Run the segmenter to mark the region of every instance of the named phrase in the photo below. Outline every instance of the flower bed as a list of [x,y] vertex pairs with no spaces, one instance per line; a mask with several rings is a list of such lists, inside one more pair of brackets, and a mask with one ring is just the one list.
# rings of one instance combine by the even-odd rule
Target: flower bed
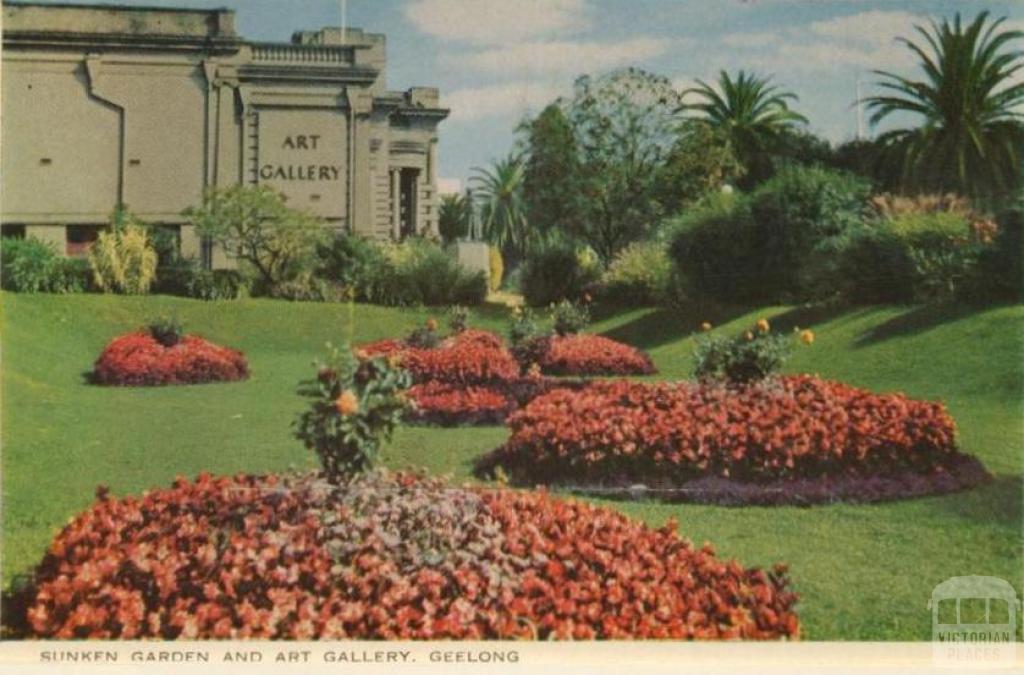
[[507,416],[516,406],[516,402],[505,392],[495,386],[453,385],[441,382],[430,382],[415,385],[409,389],[408,396],[415,404],[414,410],[406,415],[407,421],[445,426],[453,426],[463,424],[497,425],[503,422]]
[[536,361],[544,374],[583,376],[612,375],[637,375],[654,374],[656,370],[649,356],[645,353],[629,345],[602,336],[582,333],[561,336],[557,335],[535,339],[532,344],[520,351]]
[[96,384],[125,386],[185,384],[242,380],[249,374],[247,361],[241,352],[213,344],[195,336],[185,335],[174,346],[166,346],[157,341],[149,332],[138,332],[120,336],[111,341],[105,348],[93,368],[92,379]]
[[322,639],[655,638],[688,639],[744,638],[759,639],[798,638],[799,623],[784,566],[767,571],[717,559],[709,545],[698,549],[676,535],[674,522],[655,530],[615,512],[538,493],[451,487],[440,479],[372,471],[335,488],[310,476],[281,480],[274,477],[197,478],[135,498],[113,499],[100,490],[95,505],[71,521],[52,543],[26,595],[25,631],[37,638],[159,639],[256,638]]
[[[978,462],[957,452],[954,422],[942,404],[911,400],[899,394],[878,395],[840,383],[803,376],[790,376],[736,386],[678,383],[601,382],[579,391],[557,390],[539,397],[506,420],[511,432],[508,442],[479,462],[478,471],[486,473],[499,465],[515,480],[587,487],[622,488],[639,484],[680,500],[769,503],[826,501],[831,498],[856,499],[861,490],[866,501],[900,496],[909,479],[913,494],[961,489],[988,477]],[[822,481],[831,482],[831,489],[821,490]],[[736,490],[738,483],[757,489]]]
[[401,365],[410,372],[417,383],[440,382],[454,384],[475,385],[493,383],[518,377],[518,365],[499,337],[489,332],[477,330],[466,330],[444,340],[434,349],[412,347],[399,340],[387,339],[361,345],[357,351],[368,356],[381,355],[395,355],[401,359]]

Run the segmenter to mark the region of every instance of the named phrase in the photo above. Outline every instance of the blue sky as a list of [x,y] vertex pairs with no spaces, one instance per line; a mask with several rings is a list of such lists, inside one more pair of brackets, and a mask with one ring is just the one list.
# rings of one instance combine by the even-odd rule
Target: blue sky
[[[388,84],[397,90],[416,85],[440,87],[443,104],[452,108],[451,118],[442,123],[439,174],[451,188],[468,178],[472,169],[506,153],[514,140],[513,130],[519,119],[570,90],[575,76],[633,65],[664,75],[683,89],[697,79],[712,79],[719,70],[744,68],[771,75],[776,83],[800,96],[794,107],[810,119],[810,129],[838,142],[857,135],[856,90],[858,77],[869,92],[875,67],[912,75],[917,70],[910,51],[894,42],[895,36],[912,34],[914,24],[960,11],[966,18],[986,9],[1024,29],[1024,2],[957,0],[348,0],[348,25],[387,34],[389,55]],[[238,33],[249,39],[287,41],[293,31],[340,24],[341,0],[120,0],[119,4],[235,8]]]

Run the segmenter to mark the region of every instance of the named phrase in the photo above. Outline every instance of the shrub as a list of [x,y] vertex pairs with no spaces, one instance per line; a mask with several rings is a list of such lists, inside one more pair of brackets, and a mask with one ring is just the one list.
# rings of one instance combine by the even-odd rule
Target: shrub
[[21,239],[3,238],[0,242],[0,274],[2,274],[2,289],[10,291],[28,293],[44,292],[49,293],[77,293],[88,289],[90,273],[87,262],[82,260],[62,257],[49,244],[31,237]]
[[419,349],[432,349],[438,346],[442,342],[442,337],[438,331],[437,322],[433,319],[428,319],[424,326],[417,327],[406,337],[405,342],[407,346]]
[[523,265],[520,278],[520,287],[526,303],[532,306],[544,306],[567,299],[574,300],[581,298],[587,287],[598,279],[599,273],[598,268],[591,262],[583,260],[575,248],[564,244],[553,244],[530,253]]
[[191,335],[182,336],[179,342],[170,347],[160,344],[150,331],[123,335],[111,341],[105,348],[93,367],[92,382],[103,385],[138,386],[178,384],[189,384],[239,380],[248,377],[248,365],[244,356],[241,352],[216,345]]
[[147,293],[155,280],[158,259],[157,254],[150,242],[147,228],[125,210],[119,208],[112,217],[111,229],[100,233],[98,239],[90,249],[88,259],[93,272],[95,283],[102,291],[135,295]]
[[585,304],[563,300],[553,306],[551,312],[552,325],[556,334],[562,336],[579,333],[590,324],[590,311]]
[[374,282],[382,273],[387,261],[379,244],[363,236],[347,233],[337,233],[330,242],[318,245],[315,272],[316,276],[347,289],[353,289],[356,298],[372,301],[375,293],[373,286]]
[[452,305],[447,312],[447,316],[450,329],[452,333],[460,333],[464,331],[468,328],[468,324],[470,313],[469,309],[460,305]]
[[556,390],[537,398],[508,418],[510,438],[493,459],[507,470],[518,470],[549,483],[565,481],[649,480],[660,475],[677,483],[705,476],[725,477],[742,482],[844,474],[881,475],[902,470],[933,471],[956,458],[955,425],[942,404],[910,400],[899,394],[878,395],[840,383],[820,380],[809,376],[788,376],[740,385],[671,383],[603,382],[578,391]]
[[201,205],[187,210],[185,214],[195,226],[198,235],[210,238],[224,249],[227,255],[239,262],[239,268],[256,294],[269,294],[276,286],[312,271],[315,266],[318,247],[326,242],[329,235],[322,222],[314,216],[286,206],[284,196],[267,186],[240,185],[206,191]]
[[676,225],[670,253],[679,272],[687,277],[697,291],[719,300],[748,301],[776,301],[828,297],[836,292],[828,283],[834,274],[834,246],[860,225],[869,185],[861,179],[820,168],[793,166],[783,169],[748,196],[732,199],[718,197],[681,219]]
[[298,393],[309,400],[308,408],[299,416],[295,424],[297,437],[318,456],[325,476],[332,483],[340,482],[343,476],[367,470],[376,463],[381,444],[390,438],[407,406],[404,390],[411,384],[408,374],[394,365],[385,357],[356,358],[349,349],[336,349],[328,345],[330,352],[325,361],[319,363],[316,378],[302,383]]
[[984,300],[1000,300],[1020,302],[1024,299],[1024,263],[1021,258],[1024,254],[1024,202],[1001,213],[997,220],[998,224],[998,231],[991,246],[983,248],[979,253],[973,281],[968,288],[974,298]]
[[652,374],[656,371],[649,356],[633,347],[602,336],[583,334],[571,334],[540,339],[532,345],[531,362],[522,362],[525,367],[532,363],[538,363],[543,374],[584,376],[601,375],[637,375]]
[[347,479],[333,491],[311,477],[238,476],[233,478],[200,475],[193,483],[179,478],[172,487],[116,500],[100,489],[95,504],[72,520],[53,541],[37,570],[26,619],[32,636],[45,639],[436,639],[797,639],[801,630],[784,565],[768,571],[717,558],[709,543],[698,549],[677,534],[674,521],[656,530],[612,510],[537,493],[451,486],[440,478],[373,472]]
[[160,316],[152,319],[148,322],[147,327],[151,336],[160,344],[165,347],[172,347],[180,342],[184,334],[183,327],[180,321],[176,317],[170,316]]
[[422,238],[411,238],[400,244],[393,244],[386,249],[386,263],[376,274],[371,285],[371,301],[388,305],[446,305],[459,304],[474,306],[483,303],[487,294],[487,276],[482,272],[471,272],[465,269],[436,243]]
[[489,262],[489,290],[494,293],[500,289],[504,278],[504,261],[499,248],[495,246],[488,246]]
[[246,296],[249,292],[249,283],[243,275],[236,270],[225,269],[213,270],[196,269],[187,282],[187,292],[190,297],[206,300],[232,300]]
[[632,305],[650,305],[664,302],[671,286],[672,265],[664,243],[653,241],[632,243],[617,254],[602,277],[601,282],[603,296],[614,302]]
[[[708,335],[697,338],[697,346],[694,353],[695,363],[693,374],[699,380],[723,380],[734,383],[744,383],[763,379],[777,372],[788,357],[792,337],[771,332],[769,322],[762,318],[755,326],[732,338],[716,335]],[[813,342],[813,333],[804,330],[805,342]]]
[[836,285],[846,297],[855,301],[874,302],[934,301],[952,298],[963,290],[974,277],[979,257],[988,246],[972,233],[970,221],[962,215],[945,212],[903,213],[902,214],[865,224],[839,247]]
[[282,281],[269,289],[268,296],[277,299],[296,301],[327,302],[339,302],[349,299],[349,289],[331,281],[316,277],[309,273],[304,272],[293,278]]

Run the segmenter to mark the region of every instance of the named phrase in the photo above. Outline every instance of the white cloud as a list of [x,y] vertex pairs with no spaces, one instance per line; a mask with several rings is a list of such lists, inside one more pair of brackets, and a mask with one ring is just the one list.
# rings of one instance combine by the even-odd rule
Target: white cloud
[[878,46],[890,44],[899,36],[910,37],[917,34],[914,25],[929,26],[928,18],[903,11],[874,10],[811,23],[808,28],[811,33],[821,37],[847,42],[864,43]]
[[405,7],[405,15],[419,30],[437,38],[483,45],[511,44],[537,38],[573,34],[585,29],[591,25],[585,0],[474,0],[470,3],[463,0],[415,0]]
[[524,43],[485,50],[470,56],[454,56],[450,58],[479,71],[494,74],[506,74],[521,77],[543,74],[577,74],[581,72],[596,72],[633,64],[662,55],[672,46],[679,46],[680,41],[648,37],[640,37],[613,43],[560,41]]
[[568,83],[563,84],[539,81],[521,81],[504,84],[457,90],[445,96],[446,106],[451,109],[450,122],[474,121],[485,118],[500,116],[510,116],[516,119],[527,113],[539,110],[559,97],[568,93],[570,89]]
[[747,32],[743,33],[732,33],[722,36],[721,42],[729,47],[746,49],[753,48],[760,48],[778,44],[782,38],[778,33],[762,32]]

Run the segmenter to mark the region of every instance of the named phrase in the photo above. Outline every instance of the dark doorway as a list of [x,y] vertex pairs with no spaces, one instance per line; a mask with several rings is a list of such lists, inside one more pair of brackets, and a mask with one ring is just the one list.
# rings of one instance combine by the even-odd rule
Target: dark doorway
[[400,172],[399,198],[400,218],[400,238],[417,234],[417,220],[416,216],[417,208],[417,190],[419,169],[402,168]]

